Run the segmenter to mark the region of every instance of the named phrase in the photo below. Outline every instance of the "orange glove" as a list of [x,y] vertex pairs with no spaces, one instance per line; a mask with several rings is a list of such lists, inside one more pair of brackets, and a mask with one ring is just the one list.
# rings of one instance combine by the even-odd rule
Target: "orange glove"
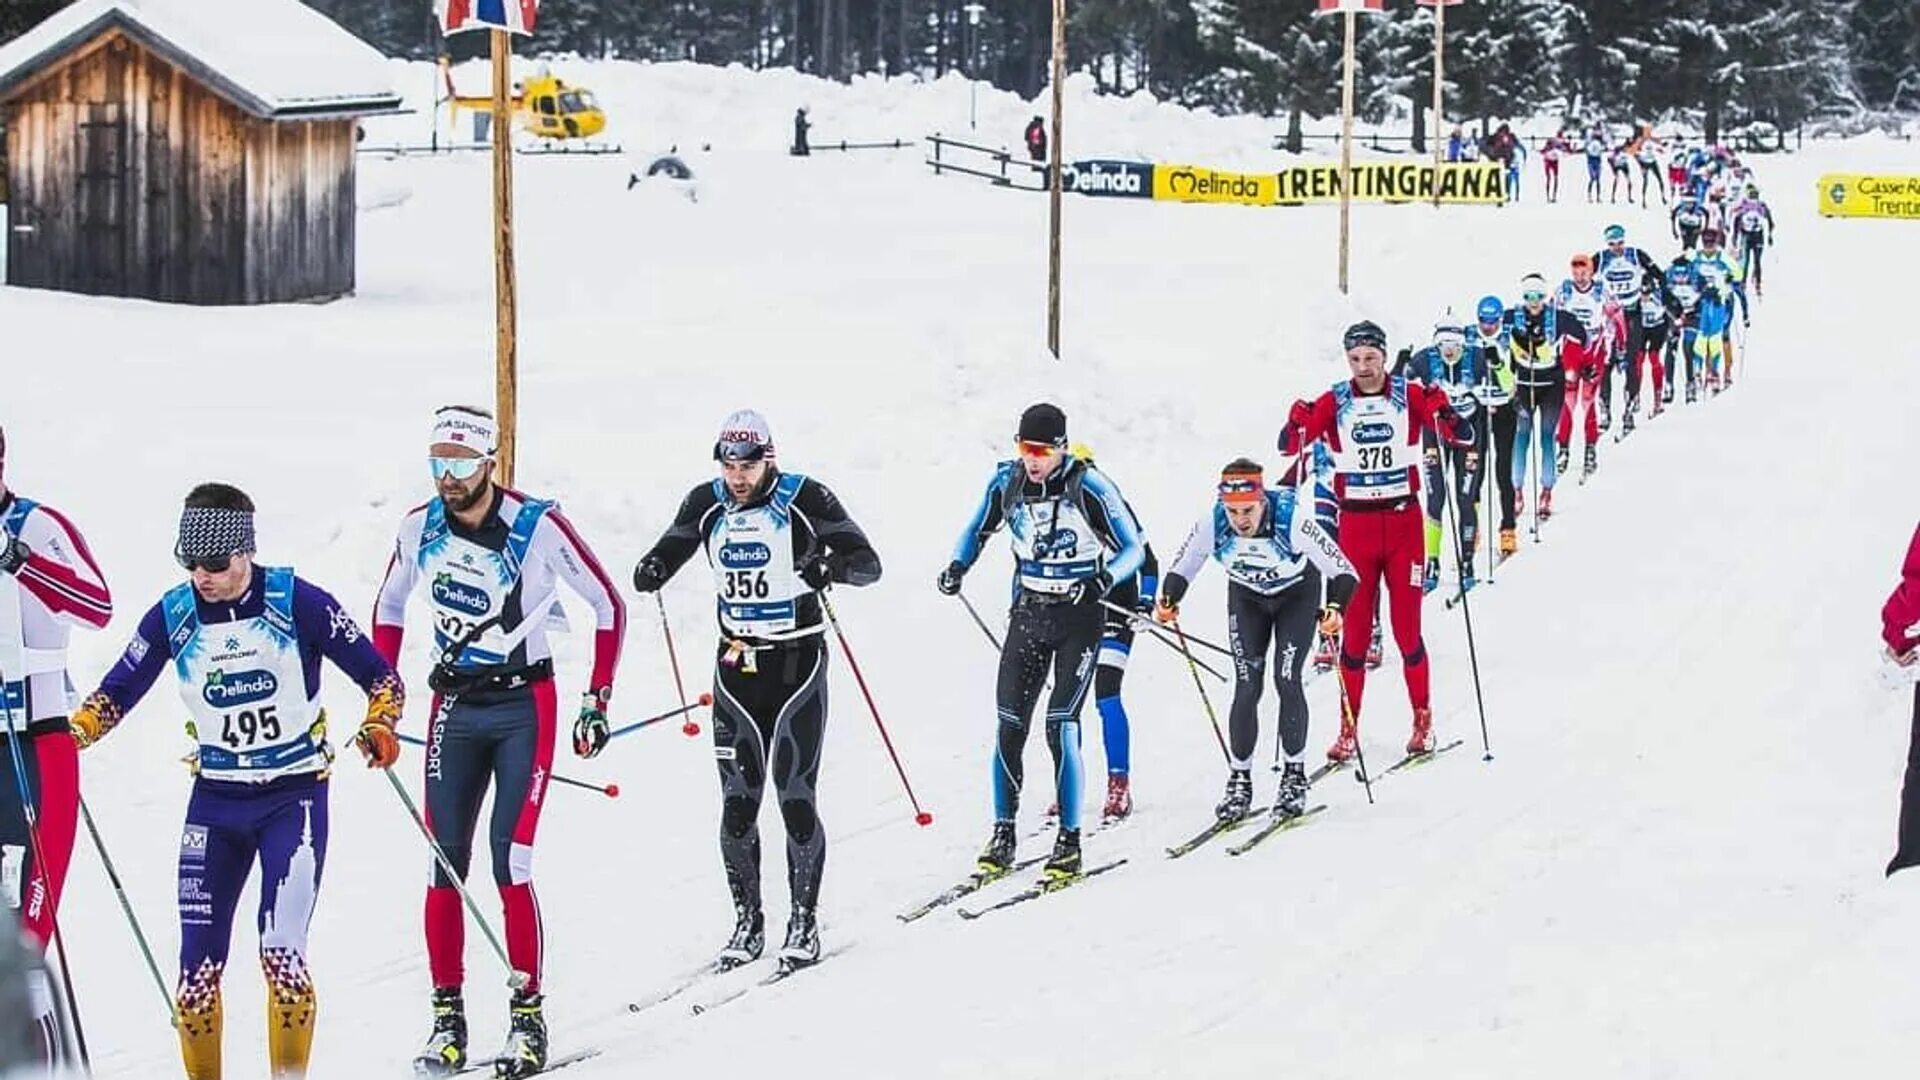
[[399,759],[400,745],[391,725],[383,719],[370,718],[364,721],[354,739],[356,745],[366,759],[369,768],[389,768]]
[[1177,605],[1170,603],[1164,597],[1155,605],[1154,614],[1156,621],[1163,625],[1171,624],[1177,621],[1178,615],[1178,609]]
[[1341,611],[1338,607],[1330,604],[1323,608],[1319,622],[1320,633],[1330,638],[1338,638],[1342,631],[1344,623]]
[[105,723],[91,703],[87,703],[74,710],[68,721],[69,728],[77,747],[84,750],[99,740],[104,733]]

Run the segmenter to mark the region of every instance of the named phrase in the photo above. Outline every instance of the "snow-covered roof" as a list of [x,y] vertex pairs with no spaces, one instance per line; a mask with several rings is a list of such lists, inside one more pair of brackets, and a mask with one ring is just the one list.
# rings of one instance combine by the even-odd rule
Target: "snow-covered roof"
[[303,118],[360,115],[398,110],[400,101],[382,54],[299,0],[77,0],[0,49],[0,97],[106,30],[118,27],[247,112],[263,118]]

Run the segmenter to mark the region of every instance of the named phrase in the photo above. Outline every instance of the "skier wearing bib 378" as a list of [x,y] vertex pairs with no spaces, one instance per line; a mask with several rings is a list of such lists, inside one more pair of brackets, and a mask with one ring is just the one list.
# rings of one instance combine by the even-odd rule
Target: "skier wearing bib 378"
[[281,1080],[306,1076],[318,1004],[307,964],[307,937],[329,844],[328,779],[334,756],[319,698],[321,660],[331,660],[369,695],[366,713],[355,740],[371,767],[389,768],[400,753],[394,730],[405,705],[399,678],[334,598],[286,569],[255,564],[254,504],[243,492],[226,484],[207,483],[189,492],[180,518],[176,557],[191,575],[145,614],[123,656],[70,719],[75,739],[84,749],[111,732],[170,666],[189,714],[188,734],[199,743],[178,860],[178,901],[181,932],[178,1035],[188,1080],[220,1080],[222,1073],[222,981],[237,904],[256,859],[261,869],[258,921],[260,960],[268,986],[267,1037],[271,1076]]
[[1097,468],[1068,454],[1066,418],[1057,406],[1040,402],[1022,413],[1015,438],[1019,459],[1000,462],[936,586],[942,593],[954,596],[989,538],[1004,525],[1009,529],[1016,562],[1012,605],[996,683],[998,726],[993,760],[993,835],[977,861],[981,874],[1000,876],[1014,865],[1016,842],[1015,820],[1024,779],[1023,753],[1034,708],[1051,668],[1055,684],[1046,711],[1046,737],[1054,762],[1060,828],[1045,873],[1054,881],[1074,878],[1082,871],[1080,713],[1092,684],[1104,621],[1101,600],[1140,570],[1144,557],[1144,542],[1118,488]]
[[[501,1076],[527,1076],[546,1067],[548,1044],[542,993],[544,929],[532,880],[533,845],[552,767],[558,718],[552,654],[544,626],[559,616],[558,591],[562,582],[592,606],[596,619],[592,670],[574,728],[575,754],[591,757],[607,739],[606,715],[625,626],[625,605],[598,561],[555,506],[494,483],[495,421],[485,410],[450,405],[435,412],[428,462],[438,495],[405,517],[376,603],[374,641],[383,656],[397,665],[408,599],[417,589],[425,592],[434,623],[436,662],[427,680],[434,693],[425,766],[426,825],[461,879],[467,876],[481,800],[494,787],[487,841],[502,907],[509,964],[528,979],[512,996],[508,1041],[495,1067]],[[467,1028],[463,1002],[465,921],[460,896],[435,858],[424,907],[435,1026],[415,1068],[430,1073],[456,1072],[467,1064]]]
[[[1274,664],[1272,676],[1279,699],[1279,733],[1286,759],[1273,811],[1277,817],[1303,814],[1309,784],[1304,762],[1308,728],[1308,708],[1301,674],[1317,627],[1330,638],[1340,634],[1341,616],[1356,586],[1356,573],[1334,539],[1319,524],[1310,506],[1300,506],[1296,486],[1266,489],[1260,465],[1242,457],[1223,468],[1214,505],[1194,525],[1163,582],[1156,615],[1163,622],[1174,618],[1191,582],[1210,557],[1221,562],[1229,578],[1227,605],[1229,638],[1235,659],[1235,692],[1230,714],[1230,763],[1225,795],[1215,812],[1221,821],[1236,821],[1250,813],[1252,801],[1251,761],[1259,736],[1258,709],[1270,647]],[[1327,582],[1324,608],[1320,585]]]
[[771,778],[785,826],[791,912],[777,966],[784,972],[814,963],[821,955],[816,911],[828,846],[815,801],[827,716],[827,665],[821,595],[835,583],[861,587],[880,580],[881,559],[832,491],[810,476],[780,471],[768,422],[757,412],[742,409],[726,418],[712,452],[721,476],[697,486],[685,497],[673,522],[635,567],[634,588],[643,593],[657,592],[695,553],[704,550],[714,575],[720,637],[714,674],[713,734],[722,793],[719,843],[736,915],[733,935],[715,963],[722,972],[758,959],[765,948],[758,817],[764,789]]

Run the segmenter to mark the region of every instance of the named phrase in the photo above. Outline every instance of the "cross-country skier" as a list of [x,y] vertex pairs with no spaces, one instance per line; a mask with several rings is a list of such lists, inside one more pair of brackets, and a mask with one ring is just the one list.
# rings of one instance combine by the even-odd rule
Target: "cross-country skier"
[[1712,395],[1731,385],[1735,358],[1731,332],[1734,304],[1738,303],[1743,324],[1749,320],[1740,263],[1722,248],[1723,235],[1718,228],[1708,228],[1702,232],[1700,250],[1692,257],[1692,264],[1701,289],[1698,347],[1701,351],[1707,389]]
[[1342,339],[1352,376],[1312,401],[1295,401],[1279,443],[1283,453],[1297,454],[1314,439],[1325,439],[1336,460],[1336,488],[1342,515],[1340,544],[1359,575],[1342,636],[1341,672],[1349,707],[1338,738],[1328,751],[1329,760],[1343,761],[1355,754],[1365,681],[1364,658],[1357,651],[1371,633],[1379,587],[1384,580],[1413,715],[1409,754],[1433,750],[1429,663],[1421,634],[1420,585],[1424,552],[1418,450],[1423,432],[1434,428],[1448,445],[1471,445],[1474,426],[1456,414],[1444,391],[1387,374],[1386,334],[1374,323],[1364,320],[1347,328]]
[[[1473,559],[1478,543],[1478,510],[1486,434],[1483,424],[1476,424],[1474,444],[1443,451],[1432,432],[1422,433],[1426,501],[1424,593],[1431,593],[1439,587],[1441,568],[1440,552],[1449,497],[1455,502],[1458,525],[1453,554],[1463,591],[1474,586]],[[1465,327],[1449,308],[1434,322],[1432,343],[1415,353],[1402,349],[1394,374],[1443,391],[1463,417],[1472,418],[1479,407],[1472,389],[1482,381],[1482,356],[1467,349]]]
[[1190,584],[1211,557],[1221,563],[1228,577],[1227,613],[1229,640],[1235,659],[1235,691],[1230,713],[1229,772],[1224,797],[1215,810],[1220,821],[1238,820],[1252,811],[1252,759],[1259,737],[1258,709],[1271,648],[1272,676],[1279,701],[1279,733],[1285,760],[1273,810],[1277,817],[1303,814],[1309,783],[1304,763],[1309,715],[1302,676],[1316,628],[1329,637],[1340,634],[1342,615],[1356,585],[1356,573],[1336,542],[1317,522],[1310,506],[1300,504],[1298,487],[1266,488],[1260,465],[1241,457],[1223,468],[1214,504],[1196,522],[1163,581],[1156,615],[1162,622],[1173,621]]
[[1676,196],[1670,216],[1671,231],[1675,239],[1680,241],[1684,250],[1691,251],[1697,246],[1699,235],[1708,224],[1710,215],[1706,206],[1692,191]]
[[[1902,669],[1911,669],[1920,664],[1920,527],[1917,527],[1901,567],[1901,579],[1883,606],[1881,614],[1885,661]],[[1909,749],[1904,775],[1898,831],[1898,848],[1886,870],[1887,875],[1920,863],[1920,681],[1915,685]]]
[[1625,186],[1628,204],[1634,203],[1632,175],[1631,176],[1633,157],[1630,142],[1622,142],[1610,150],[1607,155],[1611,170],[1611,185],[1609,203],[1618,203],[1621,186]]
[[[494,482],[497,425],[490,412],[449,405],[435,412],[427,452],[437,496],[405,517],[376,603],[373,640],[390,664],[398,665],[408,600],[417,590],[424,593],[434,628],[434,662],[428,681],[434,693],[428,739],[425,794],[427,826],[462,879],[468,876],[480,803],[492,787],[492,813],[486,840],[503,909],[508,962],[529,980],[512,995],[508,1042],[496,1067],[505,1076],[527,1076],[544,1068],[549,1050],[542,991],[544,932],[532,879],[533,846],[553,761],[558,709],[546,623],[560,618],[559,589],[563,583],[593,607],[596,623],[592,667],[574,728],[574,752],[590,757],[607,738],[607,711],[625,628],[625,605],[600,563],[555,505]],[[427,1071],[456,1072],[467,1062],[467,1028],[463,1001],[465,924],[461,898],[436,859],[424,906],[435,1027],[415,1066]]]
[[[1278,483],[1285,487],[1296,487],[1304,484],[1300,478],[1303,471],[1311,473],[1314,516],[1324,531],[1337,542],[1339,538],[1339,501],[1335,492],[1336,467],[1333,456],[1324,441],[1314,441],[1309,452],[1298,456]],[[1336,662],[1336,635],[1318,634],[1312,663],[1317,671],[1323,673],[1332,671]],[[1366,670],[1376,670],[1383,663],[1382,636],[1383,630],[1381,620],[1375,620],[1367,647],[1365,660]]]
[[1586,194],[1588,203],[1597,203],[1601,201],[1600,197],[1602,168],[1608,153],[1607,144],[1601,132],[1597,127],[1588,132],[1582,147],[1587,169],[1587,179]]
[[881,559],[832,490],[808,475],[780,471],[769,425],[761,413],[742,409],[726,417],[712,451],[721,475],[696,486],[684,498],[674,520],[635,568],[634,584],[639,593],[655,593],[698,552],[703,552],[714,575],[719,636],[714,673],[713,733],[722,791],[719,844],[735,911],[735,929],[715,965],[722,971],[760,959],[765,941],[758,817],[766,784],[773,782],[785,829],[790,915],[777,964],[788,972],[819,960],[818,901],[827,852],[827,836],[816,805],[827,713],[827,658],[821,594],[835,584],[865,586],[881,578]]
[[[51,940],[75,836],[79,799],[77,751],[68,729],[72,690],[65,659],[71,628],[101,629],[111,620],[112,600],[103,576],[76,527],[59,511],[10,491],[5,484],[6,440],[0,429],[0,715],[0,844],[0,906],[19,912],[22,928],[43,952]],[[59,1063],[61,1044],[54,993],[42,967],[31,974],[31,1015],[41,1056],[49,1069]],[[19,794],[23,785],[33,802],[35,828],[31,830]],[[16,774],[11,743],[15,738],[27,776]],[[0,934],[12,931],[0,918]]]
[[1665,182],[1661,172],[1662,148],[1649,129],[1640,133],[1633,154],[1641,169],[1640,202],[1642,206],[1650,206],[1648,191],[1650,185],[1659,195],[1664,206],[1668,200]]
[[[1674,319],[1673,300],[1666,292],[1666,276],[1663,272],[1644,276],[1636,315],[1629,317],[1638,329],[1638,344],[1629,362],[1628,389],[1630,402],[1637,402],[1643,376],[1642,367],[1650,368],[1653,390],[1648,419],[1659,416],[1672,395],[1670,366],[1672,362],[1671,329]],[[1630,407],[1622,420],[1622,435],[1633,431],[1634,409]]]
[[[1143,559],[1141,569],[1129,580],[1116,582],[1107,601],[1115,607],[1103,608],[1104,623],[1095,676],[1095,705],[1101,719],[1102,741],[1107,763],[1107,789],[1102,814],[1102,823],[1111,823],[1129,817],[1132,807],[1130,784],[1130,722],[1121,693],[1131,648],[1135,638],[1134,618],[1113,609],[1124,608],[1143,618],[1152,614],[1161,568],[1136,514],[1133,526],[1142,539]],[[1095,463],[1091,449],[1078,443],[1071,448],[1072,455],[1090,465]],[[1057,804],[1049,816],[1058,817]]]
[[[1620,308],[1624,336],[1614,343],[1613,358],[1627,366],[1625,394],[1621,420],[1622,435],[1632,433],[1639,405],[1640,376],[1638,359],[1641,353],[1643,320],[1640,308],[1644,282],[1661,280],[1662,268],[1641,248],[1628,246],[1625,227],[1614,223],[1603,232],[1605,247],[1594,256],[1595,269],[1609,296]],[[1601,400],[1601,429],[1606,430],[1609,417],[1612,378],[1611,374],[1603,376]]]
[[1509,312],[1515,373],[1515,403],[1517,410],[1513,475],[1516,514],[1525,509],[1526,478],[1537,434],[1539,491],[1534,504],[1536,517],[1544,521],[1552,514],[1552,493],[1559,473],[1557,435],[1563,413],[1566,388],[1562,354],[1586,347],[1587,332],[1581,318],[1563,310],[1549,294],[1544,277],[1532,272],[1520,281],[1521,304]]
[[1687,189],[1689,176],[1688,161],[1689,156],[1687,148],[1680,142],[1677,136],[1669,151],[1668,162],[1667,183],[1676,205]]
[[181,939],[177,1005],[182,1059],[188,1080],[219,1080],[222,1075],[222,982],[237,906],[256,861],[260,868],[258,920],[260,961],[268,988],[267,1037],[271,1076],[305,1077],[316,1018],[316,993],[307,962],[308,931],[329,846],[328,779],[334,759],[325,711],[319,704],[321,661],[330,660],[367,693],[367,709],[354,740],[370,767],[390,767],[400,752],[394,731],[405,705],[399,678],[338,601],[288,568],[257,565],[253,501],[232,485],[205,482],[187,494],[174,551],[190,580],[171,589],[143,617],[123,656],[71,718],[74,738],[88,748],[116,727],[169,668],[190,716],[186,731],[199,745],[189,761],[194,775],[178,857],[178,897]]
[[1477,301],[1475,326],[1467,331],[1467,349],[1478,354],[1481,378],[1472,390],[1486,413],[1482,475],[1494,476],[1499,502],[1499,557],[1509,557],[1517,551],[1514,461],[1518,411],[1515,399],[1517,382],[1512,360],[1512,339],[1503,300],[1490,294]]
[[1745,197],[1732,208],[1730,221],[1736,231],[1743,276],[1752,281],[1755,298],[1762,294],[1763,257],[1765,248],[1774,242],[1775,224],[1770,208],[1760,197],[1758,185],[1749,184],[1745,189]]
[[1576,152],[1565,131],[1561,130],[1546,140],[1541,149],[1541,157],[1544,168],[1546,196],[1549,202],[1557,202],[1560,189],[1560,168],[1562,160]]
[[1673,367],[1676,356],[1684,366],[1685,402],[1691,404],[1697,400],[1702,364],[1706,351],[1700,340],[1700,303],[1702,294],[1699,277],[1689,254],[1677,255],[1663,277],[1672,322],[1668,360],[1666,401],[1672,401],[1677,376]]
[[1119,489],[1099,469],[1070,455],[1065,415],[1056,405],[1038,402],[1021,415],[1015,437],[1018,459],[999,463],[959,540],[950,564],[937,578],[940,592],[954,596],[991,535],[1007,526],[1015,558],[1013,597],[996,686],[998,729],[992,761],[994,821],[991,838],[977,861],[981,874],[1002,875],[1013,867],[1016,845],[1015,820],[1024,779],[1023,754],[1034,707],[1051,670],[1054,685],[1046,710],[1046,739],[1054,761],[1059,830],[1045,873],[1053,881],[1074,878],[1082,870],[1080,713],[1093,680],[1105,611],[1100,602],[1115,586],[1138,573],[1144,561],[1144,544]]
[[1610,419],[1604,415],[1614,353],[1621,348],[1625,336],[1619,306],[1594,277],[1592,256],[1580,251],[1570,261],[1571,277],[1564,281],[1555,295],[1559,309],[1581,320],[1586,329],[1585,343],[1566,342],[1561,355],[1568,396],[1558,424],[1556,472],[1567,474],[1576,425],[1584,421],[1585,448],[1582,479],[1596,471],[1598,434],[1607,429]]

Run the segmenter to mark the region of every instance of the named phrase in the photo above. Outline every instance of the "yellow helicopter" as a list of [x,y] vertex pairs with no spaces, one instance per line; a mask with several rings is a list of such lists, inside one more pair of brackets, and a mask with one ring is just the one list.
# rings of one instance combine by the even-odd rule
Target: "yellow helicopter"
[[[509,105],[520,128],[542,139],[557,140],[585,139],[600,134],[606,127],[606,115],[591,90],[565,82],[543,67],[534,77],[513,84]],[[459,94],[453,84],[449,59],[443,56],[438,61],[443,77],[446,95],[443,99],[456,119],[461,109],[482,113],[492,112],[491,95],[470,96]]]

